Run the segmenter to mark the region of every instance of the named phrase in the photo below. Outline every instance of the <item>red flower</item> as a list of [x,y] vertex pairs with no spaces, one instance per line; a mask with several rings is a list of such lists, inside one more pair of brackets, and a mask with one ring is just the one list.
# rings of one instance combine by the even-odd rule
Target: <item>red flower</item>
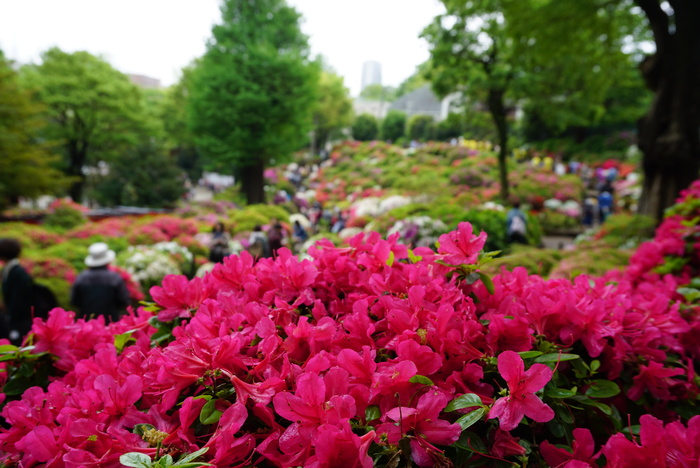
[[542,364],[535,364],[525,373],[523,359],[516,353],[512,351],[505,351],[498,356],[498,369],[501,375],[506,380],[511,395],[499,399],[495,402],[489,414],[489,418],[499,418],[501,429],[508,431],[515,429],[525,415],[538,422],[548,422],[555,416],[553,410],[539,399],[534,393],[544,387],[551,378],[553,371],[548,367]]
[[477,261],[479,251],[483,248],[486,241],[486,233],[482,232],[477,236],[474,236],[471,223],[463,222],[458,225],[458,230],[444,234],[439,237],[439,244],[438,252],[443,255],[443,260],[447,263],[454,265],[468,264],[472,264]]

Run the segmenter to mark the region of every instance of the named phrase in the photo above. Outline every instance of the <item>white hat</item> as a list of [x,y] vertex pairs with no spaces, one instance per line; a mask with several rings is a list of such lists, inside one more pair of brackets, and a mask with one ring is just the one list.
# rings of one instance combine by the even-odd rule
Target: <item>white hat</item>
[[88,249],[89,254],[85,259],[85,264],[89,267],[99,267],[104,266],[110,263],[115,259],[116,255],[114,251],[109,249],[108,245],[102,241],[91,245]]

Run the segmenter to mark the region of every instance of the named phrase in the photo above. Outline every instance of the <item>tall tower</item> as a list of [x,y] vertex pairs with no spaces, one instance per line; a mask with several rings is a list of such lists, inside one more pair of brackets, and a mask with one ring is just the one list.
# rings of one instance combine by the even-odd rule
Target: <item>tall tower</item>
[[364,90],[367,86],[375,84],[380,84],[380,86],[382,82],[381,75],[381,64],[376,61],[365,61],[363,64],[362,79],[361,86],[361,90]]

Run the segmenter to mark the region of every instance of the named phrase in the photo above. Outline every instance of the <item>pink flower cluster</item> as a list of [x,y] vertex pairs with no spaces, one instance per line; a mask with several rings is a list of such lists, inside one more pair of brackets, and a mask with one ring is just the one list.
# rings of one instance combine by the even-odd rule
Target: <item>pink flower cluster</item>
[[[168,277],[150,292],[160,309],[155,323],[144,309],[106,327],[99,321],[74,321],[72,314],[56,308],[47,321],[34,321],[36,349],[56,355],[58,374],[45,391],[35,386],[1,410],[10,428],[0,430],[0,447],[8,464],[62,466],[119,466],[119,455],[134,451],[153,456],[162,449],[174,458],[206,447],[205,461],[220,467],[244,466],[367,467],[410,458],[418,467],[451,466],[447,457],[456,450],[468,450],[474,466],[525,454],[530,446],[532,459],[570,468],[592,467],[602,455],[610,467],[627,466],[632,458],[659,461],[655,466],[698,466],[698,418],[665,425],[650,416],[642,416],[641,445],[614,434],[597,454],[589,432],[575,430],[572,452],[552,445],[563,440],[544,423],[568,424],[565,418],[582,404],[595,405],[577,413],[576,426],[600,426],[600,418],[612,412],[643,411],[668,421],[678,418],[668,411],[674,403],[698,397],[693,361],[700,358],[700,320],[676,289],[687,283],[688,273],[661,276],[645,259],[635,258],[628,272],[614,272],[602,278],[545,280],[520,268],[495,276],[492,285],[474,271],[486,238],[462,222],[456,231],[441,236],[437,253],[424,247],[409,251],[394,235],[385,240],[375,233],[357,235],[342,249],[322,240],[309,250],[310,260],[299,260],[284,248],[275,259],[254,260],[247,252],[227,258],[203,278]],[[683,254],[672,239],[685,232],[661,227],[661,252]],[[597,402],[588,397],[606,383],[620,389]],[[140,425],[149,425],[160,437],[158,443],[133,431]],[[463,432],[468,416],[475,414],[480,436]],[[154,329],[149,323],[173,324],[170,336]],[[530,358],[545,353],[558,359],[533,363]],[[567,381],[576,382],[565,388],[553,388]],[[578,398],[566,407],[567,395]],[[590,362],[587,370],[573,365]]]

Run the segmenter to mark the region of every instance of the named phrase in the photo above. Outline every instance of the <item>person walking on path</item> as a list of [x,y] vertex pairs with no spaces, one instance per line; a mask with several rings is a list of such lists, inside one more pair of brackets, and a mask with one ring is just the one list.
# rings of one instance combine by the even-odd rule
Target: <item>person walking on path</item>
[[5,262],[2,271],[2,293],[5,309],[6,317],[0,321],[0,338],[9,338],[12,343],[16,345],[20,344],[24,335],[28,333],[31,328],[32,320],[32,279],[28,272],[18,263],[21,252],[21,244],[14,238],[1,238],[0,243],[0,261]]
[[108,265],[117,257],[112,249],[111,251],[106,243],[100,242],[91,245],[88,250],[88,255],[84,261],[88,268],[79,274],[71,290],[71,305],[77,308],[77,317],[82,318],[95,318],[101,315],[109,322],[117,321],[129,303],[129,295],[126,284],[122,277],[117,273],[108,269]]
[[513,207],[507,214],[507,220],[506,222],[508,243],[514,243],[527,244],[527,239],[526,235],[527,229],[527,222],[525,214],[520,209],[520,202],[514,202]]

